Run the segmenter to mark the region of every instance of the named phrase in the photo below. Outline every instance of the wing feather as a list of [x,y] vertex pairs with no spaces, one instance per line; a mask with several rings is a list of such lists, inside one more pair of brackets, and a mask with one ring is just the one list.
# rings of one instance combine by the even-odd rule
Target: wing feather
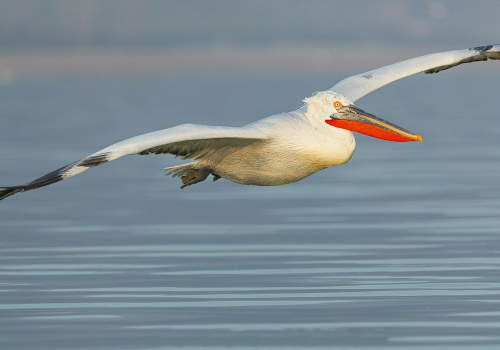
[[428,74],[435,73],[454,67],[461,64],[486,60],[491,59],[495,60],[500,59],[500,44],[494,45],[483,46],[462,50],[458,50],[432,54],[419,57],[393,64],[344,79],[331,88],[330,90],[338,93],[344,96],[352,102],[354,102],[377,89],[390,83],[395,81],[417,73],[424,72]]
[[210,151],[224,147],[240,148],[251,144],[260,139],[233,138],[229,138],[217,138],[197,140],[189,140],[189,142],[183,141],[161,145],[150,148],[139,153],[140,155],[155,154],[172,154],[183,159],[198,159]]
[[236,128],[232,127],[216,127],[188,124],[133,137],[110,146],[89,156],[53,171],[24,185],[5,187],[0,192],[0,200],[16,193],[34,189],[52,184],[81,173],[92,167],[98,166],[126,155],[139,154],[161,154],[168,153],[185,158],[200,159],[205,155],[216,153],[232,152],[254,142],[264,140],[266,136],[255,128],[249,127]]

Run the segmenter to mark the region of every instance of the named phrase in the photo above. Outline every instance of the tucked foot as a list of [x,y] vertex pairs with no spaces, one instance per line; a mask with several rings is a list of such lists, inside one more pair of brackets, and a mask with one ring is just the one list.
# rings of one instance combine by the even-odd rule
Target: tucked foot
[[208,168],[202,168],[200,169],[191,169],[187,170],[186,174],[182,176],[181,177],[181,178],[183,185],[181,188],[182,189],[186,187],[197,183],[205,180],[211,172]]

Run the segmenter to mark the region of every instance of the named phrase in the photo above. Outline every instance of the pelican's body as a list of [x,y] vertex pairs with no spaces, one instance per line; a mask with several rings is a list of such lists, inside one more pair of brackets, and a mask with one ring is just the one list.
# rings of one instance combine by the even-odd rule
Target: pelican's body
[[[325,168],[345,163],[350,159],[355,149],[355,140],[351,131],[332,127],[325,123],[318,123],[316,119],[308,113],[306,106],[297,111],[273,116],[243,127],[265,135],[262,141],[255,142],[239,149],[220,159],[210,157],[201,162],[212,168],[213,172],[221,177],[240,184],[265,186],[272,185],[282,185],[298,181],[316,172]],[[326,120],[330,115],[325,115]]]
[[462,50],[444,52],[415,58],[344,79],[329,90],[317,93],[304,100],[304,105],[295,111],[272,116],[242,127],[218,127],[187,124],[134,137],[112,145],[89,156],[45,175],[25,185],[6,187],[0,191],[0,200],[16,193],[48,185],[76,175],[88,169],[127,155],[138,154],[156,154],[169,153],[195,162],[164,169],[166,174],[181,177],[183,184],[182,188],[203,181],[212,173],[214,180],[222,178],[241,184],[266,186],[281,185],[298,181],[325,168],[345,163],[350,159],[355,149],[353,131],[392,141],[422,141],[421,137],[354,107],[354,102],[369,93],[394,81],[419,72],[434,73],[465,63],[490,59],[500,59],[500,45],[491,45]]
[[[315,118],[309,115],[307,107],[303,107],[296,111],[272,116],[240,128],[238,131],[249,135],[253,135],[254,139],[241,139],[200,155],[195,163],[165,169],[168,174],[178,175],[184,174],[186,169],[201,170],[205,168],[207,172],[239,184],[269,186],[286,184],[298,181],[322,169],[347,162],[351,157],[355,149],[355,141],[352,132],[342,129],[334,128],[323,122],[317,123]],[[187,124],[172,129],[176,131],[199,128],[199,126]],[[330,116],[326,113],[324,120]],[[314,97],[319,99],[318,95]]]

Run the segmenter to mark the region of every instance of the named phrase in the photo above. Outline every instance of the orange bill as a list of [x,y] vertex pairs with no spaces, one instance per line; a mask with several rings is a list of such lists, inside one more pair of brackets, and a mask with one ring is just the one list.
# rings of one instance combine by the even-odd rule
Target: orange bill
[[340,108],[337,113],[333,114],[329,120],[324,120],[328,124],[340,128],[364,134],[373,137],[390,141],[402,142],[415,141],[422,141],[422,137],[420,135],[416,135],[402,128],[377,117],[351,105]]

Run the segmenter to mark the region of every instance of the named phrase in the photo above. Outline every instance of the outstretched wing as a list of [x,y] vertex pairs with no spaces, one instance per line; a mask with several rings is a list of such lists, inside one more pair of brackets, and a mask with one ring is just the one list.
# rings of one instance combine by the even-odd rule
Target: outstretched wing
[[185,158],[200,159],[205,155],[222,148],[227,147],[234,150],[264,139],[266,136],[253,128],[218,127],[188,124],[137,136],[112,145],[80,160],[53,171],[29,183],[23,185],[7,187],[0,187],[0,200],[19,192],[30,190],[49,185],[81,173],[92,167],[100,165],[127,155],[139,154],[143,155],[150,154],[161,154],[168,153]]
[[451,68],[464,63],[468,63],[478,61],[485,61],[489,59],[500,59],[500,44],[494,45],[482,46],[468,49],[451,51],[427,55],[407,60],[347,78],[341,81],[331,88],[330,90],[338,93],[344,96],[352,102],[354,102],[375,90],[390,83],[395,81],[417,73],[424,72],[428,74],[435,73]]

